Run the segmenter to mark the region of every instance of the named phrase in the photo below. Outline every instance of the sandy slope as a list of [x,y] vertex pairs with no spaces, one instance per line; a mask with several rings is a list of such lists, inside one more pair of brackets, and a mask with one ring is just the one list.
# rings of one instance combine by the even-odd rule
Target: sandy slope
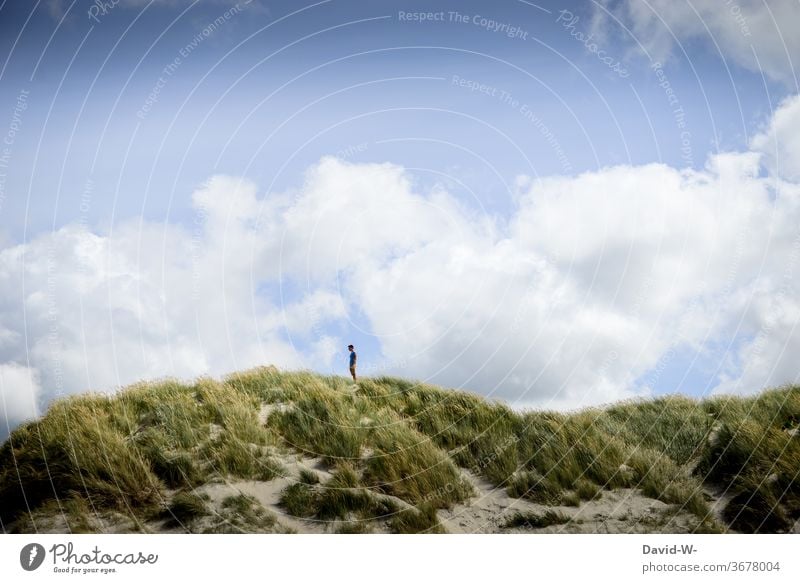
[[[561,506],[557,507],[546,506],[508,496],[504,489],[497,488],[487,481],[463,469],[463,474],[473,485],[478,494],[463,505],[456,505],[453,509],[439,511],[440,520],[449,533],[513,533],[530,532],[553,533],[606,533],[657,532],[663,528],[669,532],[691,532],[698,519],[685,512],[680,512],[669,523],[666,517],[671,514],[669,505],[646,497],[632,489],[621,489],[614,491],[604,491],[598,499],[582,503],[580,507]],[[502,528],[503,524],[516,513],[530,513],[541,514],[548,510],[554,510],[571,518],[570,522],[538,529],[522,528]]]
[[[692,532],[699,522],[696,517],[657,500],[651,499],[632,489],[605,490],[594,500],[582,502],[579,507],[565,506],[551,507],[508,496],[504,488],[500,488],[467,470],[461,469],[463,477],[473,485],[475,495],[464,503],[438,512],[439,520],[448,533],[613,533]],[[281,493],[287,486],[298,481],[301,470],[314,471],[323,484],[333,476],[322,460],[295,453],[274,451],[270,456],[285,469],[284,475],[269,481],[260,481],[236,479],[212,481],[195,489],[193,493],[206,498],[210,514],[192,525],[191,531],[198,532],[206,526],[225,522],[223,504],[226,499],[243,494],[251,497],[278,521],[269,532],[334,533],[343,523],[300,518],[288,515],[279,504]],[[121,513],[107,512],[89,517],[89,524],[96,532],[188,532],[184,526],[161,519],[138,525]],[[505,528],[506,522],[518,513],[540,515],[548,511],[555,511],[569,518],[568,522],[540,528],[521,527]],[[69,531],[62,516],[55,514],[37,518],[38,531],[57,533]],[[726,500],[725,492],[707,492],[712,511],[717,520]],[[291,403],[263,404],[257,416],[263,425],[271,413],[292,407]],[[369,521],[368,532],[388,533],[387,520]],[[399,508],[409,508],[408,503],[396,497],[384,496],[392,499]],[[163,505],[167,506],[175,492],[167,491]],[[800,532],[800,520],[794,526],[794,532]],[[362,424],[368,425],[372,420],[364,417]],[[221,428],[211,426],[212,435]]]
[[279,505],[280,493],[289,485],[296,482],[300,469],[307,469],[316,472],[322,481],[329,479],[331,474],[325,470],[317,458],[304,458],[300,456],[284,455],[277,458],[287,471],[286,475],[267,482],[244,480],[228,481],[224,483],[213,483],[202,486],[196,490],[196,494],[209,494],[211,506],[218,508],[226,497],[242,494],[252,496],[265,508],[277,516],[279,524],[297,532],[308,533],[325,533],[330,524],[311,519],[293,517],[285,513]]
[[[632,489],[605,491],[595,500],[581,502],[579,507],[562,506],[556,507],[546,506],[508,496],[504,488],[498,488],[467,470],[461,470],[463,475],[474,487],[475,495],[464,504],[459,504],[448,510],[438,510],[438,518],[448,533],[613,533],[692,532],[697,524],[697,518],[684,511],[675,512],[674,508],[657,500],[651,499]],[[208,496],[208,504],[211,514],[200,524],[211,523],[222,515],[222,503],[226,498],[242,494],[253,497],[261,506],[277,518],[277,524],[270,532],[333,533],[342,522],[331,522],[294,517],[286,514],[279,504],[281,492],[290,484],[297,482],[301,468],[315,472],[323,483],[331,477],[331,473],[319,458],[306,457],[301,454],[283,453],[274,456],[286,470],[284,475],[270,481],[232,480],[208,483],[197,488],[193,493]],[[184,527],[161,520],[151,521],[138,526],[122,514],[106,513],[91,518],[92,527],[99,532],[113,533],[126,532],[187,532]],[[548,510],[553,510],[570,517],[569,523],[534,529],[524,527],[504,528],[504,523],[517,513],[542,514]],[[63,533],[68,531],[62,517],[56,514],[44,521],[38,521],[39,532]],[[369,531],[375,533],[388,533],[386,521],[371,521]],[[401,509],[408,507],[407,502],[389,495]],[[800,521],[794,526],[794,532],[800,532]],[[262,416],[270,412],[262,410]]]
[[[440,510],[437,515],[448,533],[517,533],[530,532],[553,533],[584,533],[683,532],[692,532],[698,520],[687,512],[675,512],[671,506],[645,496],[632,489],[605,491],[597,499],[582,503],[580,507],[550,507],[511,497],[505,491],[466,470],[462,470],[464,476],[472,483],[476,493],[466,504],[459,504],[448,510]],[[286,514],[278,504],[281,490],[296,480],[301,467],[318,473],[322,482],[331,477],[319,459],[285,454],[279,460],[288,471],[286,476],[268,482],[234,481],[205,485],[196,491],[210,495],[212,506],[219,506],[224,498],[239,494],[251,495],[276,516],[280,524],[299,533],[320,533],[333,532],[337,524],[293,517]],[[569,523],[539,529],[519,528],[503,528],[503,524],[517,512],[541,514],[548,510],[556,510],[571,518]],[[372,525],[372,533],[388,532],[385,523],[376,520]],[[407,507],[408,503],[391,496],[400,507]]]

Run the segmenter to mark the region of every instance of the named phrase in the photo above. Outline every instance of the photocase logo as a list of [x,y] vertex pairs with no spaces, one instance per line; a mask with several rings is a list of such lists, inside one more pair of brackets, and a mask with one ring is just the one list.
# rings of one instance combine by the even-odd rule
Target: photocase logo
[[40,567],[44,560],[46,553],[44,547],[37,543],[30,543],[23,547],[20,553],[20,563],[23,569],[27,571],[33,571]]

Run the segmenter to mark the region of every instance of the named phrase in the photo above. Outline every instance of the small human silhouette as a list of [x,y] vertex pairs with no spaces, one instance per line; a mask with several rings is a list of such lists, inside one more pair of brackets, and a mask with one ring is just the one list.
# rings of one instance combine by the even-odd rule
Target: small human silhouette
[[349,359],[349,369],[352,376],[354,382],[357,382],[356,367],[357,359],[357,355],[352,344],[347,346],[350,352]]

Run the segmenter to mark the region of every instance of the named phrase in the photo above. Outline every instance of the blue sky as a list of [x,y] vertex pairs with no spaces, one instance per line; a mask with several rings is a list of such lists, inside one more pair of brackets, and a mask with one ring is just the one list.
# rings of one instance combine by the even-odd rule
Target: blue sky
[[[304,10],[296,3],[250,4],[228,18],[183,57],[196,35],[236,5],[216,2],[159,2],[128,5],[123,1],[96,22],[86,15],[91,3],[76,3],[63,20],[56,20],[42,1],[23,31],[31,6],[12,2],[3,7],[4,102],[10,110],[20,89],[32,91],[9,188],[36,196],[37,208],[28,210],[27,221],[34,232],[77,219],[72,201],[90,177],[99,190],[119,192],[116,209],[125,216],[141,213],[163,219],[172,193],[176,219],[186,212],[190,190],[213,172],[247,176],[283,189],[296,184],[303,169],[323,156],[363,142],[371,145],[356,161],[422,166],[433,157],[439,168],[470,166],[484,203],[501,210],[507,195],[503,181],[471,155],[432,143],[374,142],[411,136],[474,144],[476,152],[490,159],[506,182],[518,173],[545,175],[564,172],[565,164],[518,110],[504,103],[501,91],[531,108],[555,132],[573,173],[613,164],[661,161],[678,166],[689,163],[702,168],[708,150],[741,148],[789,87],[764,85],[759,73],[734,68],[729,77],[714,50],[696,50],[702,41],[690,42],[691,61],[676,53],[665,71],[692,128],[692,155],[688,161],[680,152],[681,140],[667,100],[647,60],[630,55],[632,47],[609,38],[607,52],[625,63],[631,75],[624,80],[598,61],[569,31],[591,33],[592,3],[577,3],[569,8],[580,18],[573,30],[556,23],[561,5],[539,4],[550,13],[520,2],[502,2],[488,12],[480,3],[436,3],[446,19],[453,13],[480,15],[524,29],[528,39],[512,38],[471,23],[398,21],[398,13],[418,11],[431,3],[329,2]],[[6,202],[12,240],[20,241],[27,197],[21,195]],[[162,77],[165,85],[144,120],[136,116]],[[495,97],[454,84],[453,77],[498,89]],[[104,221],[113,209],[113,196],[97,200],[97,221]],[[159,193],[142,204],[150,173]],[[162,71],[177,58],[181,60],[172,76]]]
[[109,390],[141,378],[219,374],[262,363],[345,374],[346,344],[355,343],[366,371],[399,374],[472,390],[519,406],[574,407],[660,393],[749,392],[798,378],[786,354],[798,341],[792,272],[797,224],[796,76],[798,8],[790,2],[680,2],[628,0],[593,2],[310,2],[135,0],[103,3],[42,0],[0,3],[0,128],[7,140],[0,195],[0,365],[7,427],[41,412],[54,396],[88,389]]

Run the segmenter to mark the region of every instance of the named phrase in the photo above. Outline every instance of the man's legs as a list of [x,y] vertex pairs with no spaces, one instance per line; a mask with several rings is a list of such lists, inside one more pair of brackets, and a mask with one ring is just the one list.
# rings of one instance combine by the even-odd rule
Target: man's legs
[[357,379],[356,376],[356,371],[355,366],[351,366],[350,369],[351,374],[353,378],[353,379],[355,383]]

